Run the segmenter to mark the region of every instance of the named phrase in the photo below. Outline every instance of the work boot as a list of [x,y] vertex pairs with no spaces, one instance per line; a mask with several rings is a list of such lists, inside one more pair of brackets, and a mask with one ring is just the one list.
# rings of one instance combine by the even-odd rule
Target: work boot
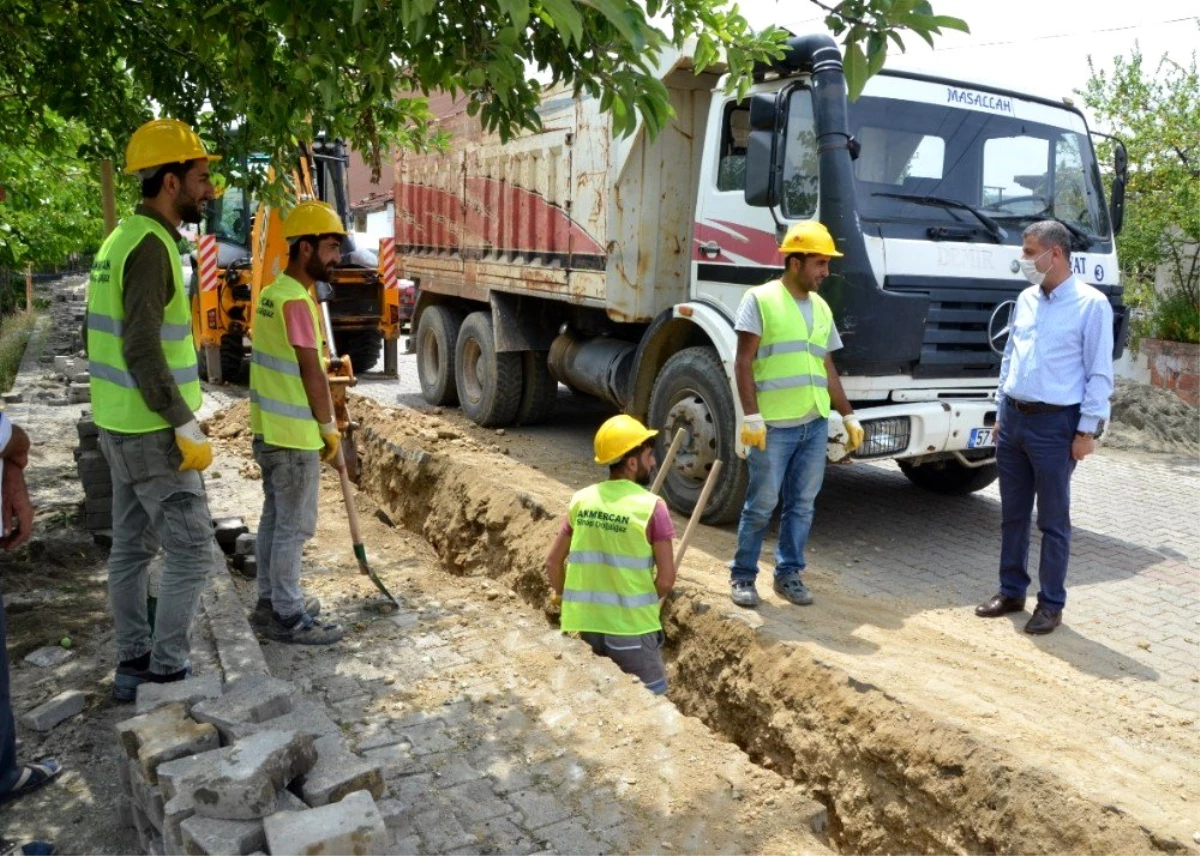
[[[247,617],[253,630],[264,633],[268,632],[272,615],[272,604],[270,599],[259,598]],[[305,598],[303,611],[313,617],[319,615],[321,607],[320,601],[316,597]]]
[[305,612],[301,612],[298,616],[285,620],[273,612],[267,635],[271,640],[289,644],[314,645],[326,645],[336,643],[344,637],[344,628],[337,624],[322,624]]
[[758,606],[760,601],[754,581],[750,580],[734,580],[731,585],[731,597],[735,605],[748,608],[754,608]]
[[793,604],[805,606],[810,605],[814,602],[813,597],[802,581],[798,572],[775,578],[773,587],[776,594]]
[[[120,703],[128,703],[136,700],[137,688],[144,683],[168,683],[186,679],[191,676],[190,661],[185,661],[184,668],[174,673],[165,675],[151,672],[149,668],[149,653],[135,660],[119,664],[115,674],[112,694],[114,700]],[[141,662],[145,662],[147,667],[141,668]]]

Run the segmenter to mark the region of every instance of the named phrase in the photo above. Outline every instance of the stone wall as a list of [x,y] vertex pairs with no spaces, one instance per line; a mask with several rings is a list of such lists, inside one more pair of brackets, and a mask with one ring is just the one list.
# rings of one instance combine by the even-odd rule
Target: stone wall
[[1171,391],[1183,400],[1193,405],[1200,404],[1200,345],[1174,342],[1155,339],[1143,339],[1138,347],[1145,356],[1150,370],[1150,383],[1154,386]]

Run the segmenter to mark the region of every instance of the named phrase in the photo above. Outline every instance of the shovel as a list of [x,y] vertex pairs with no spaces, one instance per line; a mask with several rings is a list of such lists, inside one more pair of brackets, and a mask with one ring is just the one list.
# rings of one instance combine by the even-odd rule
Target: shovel
[[[379,591],[393,604],[399,609],[400,604],[369,565],[360,533],[359,521],[346,462],[340,442],[333,465],[338,471],[353,547],[353,551],[361,573],[368,576]],[[332,335],[332,328],[327,301],[328,291],[323,294],[319,282],[318,291],[326,333],[326,340],[332,360],[337,358],[336,348]],[[326,385],[332,403],[332,391],[326,373]]]

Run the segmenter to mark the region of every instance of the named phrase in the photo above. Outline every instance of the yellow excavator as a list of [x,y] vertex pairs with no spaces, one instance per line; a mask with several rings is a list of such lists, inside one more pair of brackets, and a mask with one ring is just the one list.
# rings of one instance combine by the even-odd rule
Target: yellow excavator
[[[281,231],[285,210],[255,201],[242,189],[233,185],[211,204],[192,264],[192,319],[201,375],[211,382],[244,382],[258,294],[286,267],[288,247]],[[385,375],[396,373],[397,347],[401,326],[401,296],[389,246],[379,255],[356,246],[351,234],[343,244],[343,258],[327,286],[312,296],[321,302],[331,352],[328,366],[336,419],[346,441],[348,468],[354,478],[357,468],[352,423],[345,408],[346,390],[357,382],[355,371],[371,371],[383,352]],[[349,231],[345,150],[341,143],[320,140],[300,150],[291,177],[297,202],[320,198],[334,207]]]

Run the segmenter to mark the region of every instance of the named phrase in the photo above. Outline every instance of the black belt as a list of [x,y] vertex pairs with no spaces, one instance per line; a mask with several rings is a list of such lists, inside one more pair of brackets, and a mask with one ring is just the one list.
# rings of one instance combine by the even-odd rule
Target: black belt
[[1039,402],[1027,402],[1010,398],[1006,400],[1019,412],[1023,414],[1028,415],[1057,412],[1066,409],[1073,405],[1061,405]]

